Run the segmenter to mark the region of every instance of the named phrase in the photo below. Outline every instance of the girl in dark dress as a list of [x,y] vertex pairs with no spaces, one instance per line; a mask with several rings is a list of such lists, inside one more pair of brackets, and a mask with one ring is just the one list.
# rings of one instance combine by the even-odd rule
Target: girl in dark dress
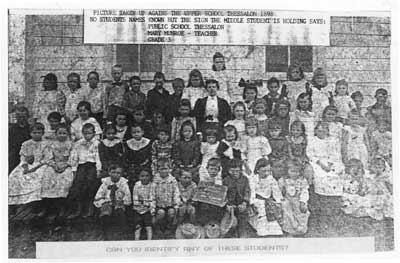
[[117,164],[121,166],[123,165],[123,160],[122,158],[124,154],[125,150],[124,146],[120,139],[116,135],[116,128],[111,122],[106,124],[103,133],[105,137],[99,144],[99,154],[100,160],[102,164],[102,177],[108,177],[107,171],[111,164]]
[[228,177],[229,161],[233,159],[237,159],[241,160],[241,155],[242,155],[240,142],[236,139],[238,139],[238,133],[236,128],[232,125],[228,125],[224,127],[224,139],[222,139],[217,149],[217,153],[221,161],[222,173],[222,178]]

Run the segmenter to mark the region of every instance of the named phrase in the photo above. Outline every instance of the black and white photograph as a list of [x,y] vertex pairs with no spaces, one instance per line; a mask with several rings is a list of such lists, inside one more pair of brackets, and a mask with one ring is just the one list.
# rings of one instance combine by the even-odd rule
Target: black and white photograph
[[186,8],[136,8],[134,2],[112,8],[52,9],[8,9],[8,201],[3,200],[8,210],[8,258],[101,258],[121,255],[129,257],[152,256],[187,256],[241,253],[314,253],[352,253],[393,251],[395,247],[394,228],[394,189],[392,147],[392,98],[391,60],[393,14],[389,11],[363,11],[341,12],[325,10],[242,9]]

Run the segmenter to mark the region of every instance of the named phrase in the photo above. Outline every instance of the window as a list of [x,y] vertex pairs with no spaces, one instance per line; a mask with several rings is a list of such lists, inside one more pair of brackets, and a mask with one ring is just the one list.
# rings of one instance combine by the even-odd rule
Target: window
[[312,72],[312,60],[313,62],[312,46],[266,46],[266,72],[287,72],[289,65],[300,65],[304,72]]
[[127,45],[117,45],[116,52],[116,58],[117,64],[121,64],[125,72],[156,72],[162,70],[162,45],[138,44],[129,44]]

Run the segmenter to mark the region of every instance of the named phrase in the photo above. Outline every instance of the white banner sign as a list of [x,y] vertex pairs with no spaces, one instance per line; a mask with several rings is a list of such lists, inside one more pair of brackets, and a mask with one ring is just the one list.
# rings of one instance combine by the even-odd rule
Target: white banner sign
[[219,45],[329,45],[330,17],[327,12],[252,10],[121,10],[115,9],[111,10],[95,9],[84,11],[84,44],[127,44],[131,43],[144,44],[189,44],[198,45],[202,44]]

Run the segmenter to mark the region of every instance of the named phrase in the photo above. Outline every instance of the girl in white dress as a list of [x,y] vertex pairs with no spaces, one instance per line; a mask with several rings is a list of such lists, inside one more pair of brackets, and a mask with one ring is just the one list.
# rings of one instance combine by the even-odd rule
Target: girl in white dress
[[246,120],[246,132],[247,136],[245,138],[243,142],[243,148],[242,146],[244,156],[244,160],[248,167],[247,168],[253,173],[257,160],[261,158],[268,159],[268,156],[271,152],[271,148],[269,142],[267,138],[261,135],[259,135],[258,122],[255,118],[250,118]]
[[214,79],[218,81],[219,85],[219,89],[217,93],[217,96],[224,99],[229,103],[235,102],[233,100],[233,95],[230,86],[230,79],[226,70],[225,62],[225,58],[224,55],[219,52],[216,52],[213,57],[213,61],[212,70],[209,75],[207,79]]
[[189,78],[187,87],[183,89],[182,98],[183,99],[187,99],[189,100],[191,105],[194,106],[197,100],[197,99],[202,98],[207,96],[207,92],[205,87],[203,78],[201,72],[197,69],[193,69],[189,74]]
[[316,116],[313,110],[313,103],[309,94],[307,93],[302,93],[298,96],[297,101],[297,106],[296,110],[292,113],[290,120],[292,124],[295,121],[300,121],[304,123],[305,127],[305,132],[308,138],[313,137],[314,133],[314,129],[316,122]]
[[334,106],[327,106],[324,110],[322,116],[322,120],[328,123],[329,128],[329,132],[331,139],[335,141],[333,144],[334,148],[332,150],[332,154],[336,154],[338,159],[342,159],[341,149],[341,145],[343,132],[343,125],[342,123],[338,121],[337,115],[338,111],[336,107]]
[[246,133],[245,128],[245,124],[246,108],[245,104],[243,102],[239,101],[240,102],[236,102],[233,106],[233,110],[234,120],[230,120],[226,122],[224,126],[232,125],[236,128],[238,135],[237,141],[242,141]]
[[332,91],[326,86],[328,86],[327,77],[325,71],[321,68],[316,68],[314,71],[312,79],[310,83],[311,83],[311,87],[310,88],[312,93],[311,98],[313,102],[313,110],[317,117],[320,118],[322,114],[324,108],[330,104],[329,100],[330,94],[329,92]]
[[348,90],[348,84],[346,80],[342,79],[337,81],[335,87],[335,94],[333,98],[334,104],[338,110],[337,118],[338,117],[344,124],[346,120],[348,116],[348,115],[352,109],[356,109],[356,105],[352,99],[349,95]]
[[207,167],[208,161],[212,158],[217,158],[218,156],[217,150],[220,143],[217,139],[217,130],[207,129],[205,133],[206,138],[206,142],[202,142],[201,145],[200,151],[202,155],[202,161],[199,172],[201,174],[205,174],[207,171]]
[[[306,87],[307,81],[305,78],[303,71],[301,67],[296,65],[290,65],[287,72],[287,78],[288,80],[282,84],[282,85],[281,94],[287,98],[289,101],[292,107],[290,111],[292,112],[296,109],[295,104],[296,106],[296,101],[299,95],[302,93],[306,92]],[[282,94],[282,92],[285,93],[287,94]]]

